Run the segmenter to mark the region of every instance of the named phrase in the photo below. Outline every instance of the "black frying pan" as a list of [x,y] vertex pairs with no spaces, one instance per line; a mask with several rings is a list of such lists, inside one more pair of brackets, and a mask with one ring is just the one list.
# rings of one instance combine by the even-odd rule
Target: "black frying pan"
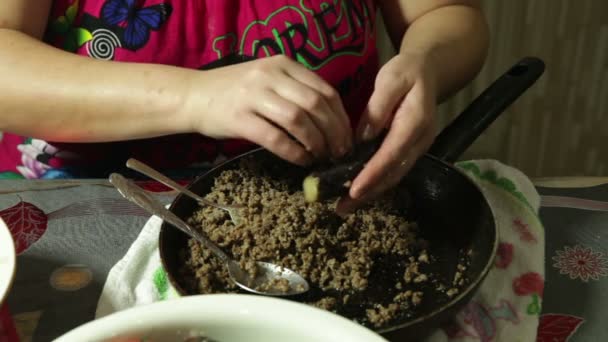
[[[498,243],[497,229],[491,208],[480,190],[473,181],[456,168],[452,164],[497,117],[541,76],[544,71],[544,64],[540,59],[528,57],[518,62],[497,80],[466,108],[464,112],[442,131],[427,154],[420,158],[401,184],[407,189],[411,198],[411,211],[421,228],[425,239],[430,241],[432,252],[439,258],[429,271],[439,273],[447,279],[452,279],[460,251],[469,248],[472,252],[470,265],[464,273],[471,282],[461,293],[448,302],[431,299],[425,300],[417,316],[377,331],[388,339],[396,341],[416,340],[424,337],[450,319],[468,303],[493,265]],[[161,228],[159,245],[161,260],[172,284],[181,295],[191,295],[179,273],[181,265],[179,251],[187,247],[187,236],[170,225],[164,222]],[[189,185],[190,190],[201,195],[210,191],[216,177],[224,170],[237,167],[241,157],[252,156],[270,168],[276,168],[279,164],[285,174],[305,176],[306,170],[282,161],[264,149],[257,149],[229,161],[200,176]],[[178,195],[169,209],[185,220],[198,209],[197,203],[186,196]]]

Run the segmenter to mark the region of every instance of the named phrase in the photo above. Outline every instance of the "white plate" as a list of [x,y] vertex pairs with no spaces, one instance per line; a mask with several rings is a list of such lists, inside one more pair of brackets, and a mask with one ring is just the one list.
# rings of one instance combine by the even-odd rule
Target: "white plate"
[[186,333],[190,331],[198,332],[218,342],[268,342],[275,341],[306,342],[344,342],[378,342],[386,340],[370,330],[345,318],[308,305],[275,298],[249,295],[219,294],[191,296],[137,307],[116,313],[89,323],[77,328],[56,340],[56,342],[86,341],[95,342],[107,341],[111,338],[131,336],[141,338],[151,342],[173,341],[178,342],[187,337]]
[[16,260],[14,242],[8,227],[0,217],[0,304],[2,303],[11,286],[15,271],[15,264]]

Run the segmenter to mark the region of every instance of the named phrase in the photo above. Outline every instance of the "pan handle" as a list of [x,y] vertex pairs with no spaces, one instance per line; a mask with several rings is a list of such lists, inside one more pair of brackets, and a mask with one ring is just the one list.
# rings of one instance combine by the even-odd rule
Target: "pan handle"
[[526,90],[535,83],[545,70],[545,64],[541,59],[534,57],[525,57],[514,65],[483,92],[456,118],[439,134],[429,150],[429,154],[450,163],[456,161],[494,120]]

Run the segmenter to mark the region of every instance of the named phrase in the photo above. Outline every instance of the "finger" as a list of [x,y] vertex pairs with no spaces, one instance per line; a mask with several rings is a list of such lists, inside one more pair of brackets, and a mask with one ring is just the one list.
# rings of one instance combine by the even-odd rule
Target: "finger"
[[389,189],[398,184],[414,165],[416,160],[426,152],[434,139],[433,131],[429,130],[412,148],[404,161],[395,166],[377,186],[364,193],[360,198],[353,198],[348,194],[339,199],[336,206],[336,213],[341,216],[347,215],[355,211],[369,202],[377,198]]
[[337,90],[334,90],[330,93],[325,95],[329,100],[329,104],[333,110],[334,113],[337,113],[338,118],[341,122],[344,135],[344,139],[343,144],[348,152],[353,148],[353,132],[350,118],[346,112],[343,104],[342,99]]
[[260,145],[281,158],[288,161],[301,166],[309,165],[312,161],[312,156],[305,149],[302,145],[292,139],[282,130],[260,116],[254,113],[246,113],[239,120],[240,132],[243,138]]
[[397,125],[393,125],[382,144],[378,150],[355,179],[349,192],[352,198],[362,198],[387,177],[389,171],[402,163],[407,163],[406,156],[408,149],[412,147],[415,142],[415,128],[410,125],[398,127]]
[[365,167],[353,182],[350,192],[351,197],[355,198],[359,198],[376,186],[383,180],[392,169],[396,168],[403,163],[408,163],[409,151],[423,134],[429,125],[429,118],[434,114],[431,109],[427,110],[425,108],[432,108],[420,93],[422,91],[412,91],[397,111],[387,135],[380,148],[370,160]]
[[407,93],[411,89],[412,85],[403,75],[393,72],[391,67],[386,66],[389,68],[382,69],[377,77],[374,91],[371,96],[366,109],[362,116],[357,129],[357,138],[364,141],[371,140],[385,127],[392,118],[397,107]]
[[340,216],[345,216],[350,214],[354,212],[359,208],[364,205],[364,202],[354,199],[349,196],[344,196],[340,198],[337,202],[335,212]]
[[325,98],[321,93],[305,84],[304,84],[286,74],[277,84],[278,86],[274,90],[281,96],[287,100],[292,102],[304,109],[323,135],[325,144],[329,149],[330,153],[335,157],[343,155],[346,151],[346,147],[344,144],[346,133],[342,124],[337,115],[335,115]]
[[288,100],[271,90],[266,90],[259,96],[260,100],[255,102],[255,108],[258,114],[270,120],[278,126],[283,128],[288,132],[304,146],[307,151],[311,152],[314,156],[318,158],[322,157],[327,149],[325,137],[314,122],[303,108]]
[[344,133],[341,141],[348,151],[352,148],[353,140],[353,136],[349,117],[343,105],[342,100],[337,90],[322,78],[299,63],[295,63],[293,66],[285,69],[286,74],[322,94],[327,101],[334,115],[336,115],[340,122],[339,130]]
[[433,130],[429,130],[427,134],[420,138],[407,153],[403,161],[397,165],[393,165],[385,175],[380,183],[378,183],[362,196],[359,200],[364,203],[380,196],[388,190],[399,184],[415,164],[418,159],[426,153],[434,138]]
[[353,130],[351,125],[351,121],[343,105],[342,99],[339,94],[336,90],[335,90],[328,94],[324,94],[328,100],[330,106],[333,112],[337,117],[340,121],[341,127],[341,131],[345,133],[343,137],[342,145],[347,152],[351,150],[353,146]]
[[335,211],[338,215],[343,217],[352,213],[366,205],[369,202],[377,198],[379,195],[373,195],[369,194],[369,195],[363,198],[359,199],[355,199],[347,195],[340,198],[338,200]]

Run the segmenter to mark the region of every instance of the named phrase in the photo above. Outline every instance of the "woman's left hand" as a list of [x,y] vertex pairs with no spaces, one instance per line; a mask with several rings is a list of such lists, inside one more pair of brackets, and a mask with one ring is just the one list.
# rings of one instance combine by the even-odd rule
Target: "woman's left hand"
[[437,77],[434,71],[432,59],[423,53],[402,51],[381,68],[376,78],[375,89],[369,101],[368,106],[360,121],[357,133],[358,140],[370,140],[387,128],[388,132],[380,148],[352,183],[348,196],[342,198],[339,202],[337,211],[343,213],[351,211],[361,204],[380,195],[385,191],[398,183],[414,164],[418,158],[424,154],[433,142],[436,135],[436,121],[435,116],[437,100]]

